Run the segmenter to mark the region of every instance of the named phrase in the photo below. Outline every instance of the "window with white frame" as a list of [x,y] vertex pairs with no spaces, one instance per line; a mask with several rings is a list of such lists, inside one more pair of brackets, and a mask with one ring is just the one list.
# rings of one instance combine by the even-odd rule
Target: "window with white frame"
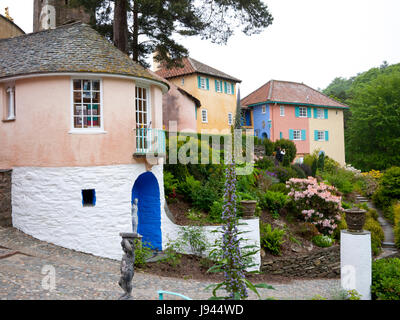
[[202,122],[204,123],[208,123],[208,113],[206,109],[202,109]]
[[265,114],[266,112],[266,107],[264,104],[262,107],[262,113]]
[[285,107],[284,106],[280,106],[280,116],[285,116]]
[[232,125],[233,121],[233,114],[232,113],[228,113],[228,124],[231,125]]
[[317,111],[317,119],[323,119],[325,118],[325,114],[323,109],[318,108]]
[[293,130],[293,140],[301,140],[301,130]]
[[73,125],[75,129],[97,128],[97,129],[101,128],[102,123],[101,110],[101,103],[100,80],[78,79],[73,79]]
[[181,80],[181,84],[184,85],[185,83],[185,81],[184,76]]
[[299,107],[299,117],[307,117],[307,108],[305,107]]
[[222,93],[223,91],[223,86],[222,81],[218,80],[216,80],[215,83],[216,89],[215,87],[216,91],[217,92],[218,92]]
[[6,109],[7,107],[6,116],[7,114],[6,120],[14,120],[15,118],[15,87],[13,86],[9,86],[6,90]]
[[317,141],[325,141],[325,131],[317,131]]
[[207,79],[204,77],[199,77],[199,88],[202,89],[207,90]]
[[233,94],[232,88],[233,90],[233,88],[231,83],[227,83],[227,92],[225,93],[229,94]]

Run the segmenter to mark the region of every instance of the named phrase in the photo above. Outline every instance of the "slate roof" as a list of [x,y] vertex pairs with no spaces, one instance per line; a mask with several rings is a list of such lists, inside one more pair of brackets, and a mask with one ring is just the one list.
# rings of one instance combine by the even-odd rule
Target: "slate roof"
[[159,82],[163,82],[152,75],[143,67],[135,62],[88,25],[80,22],[70,24],[61,26],[55,29],[47,30],[7,39],[0,40],[0,79],[16,76],[49,73],[77,72],[80,73],[105,73],[117,75],[123,75],[144,78]]
[[167,79],[197,73],[211,76],[235,82],[242,82],[241,80],[227,74],[211,67],[190,57],[182,58],[182,62],[183,67],[176,67],[169,69],[165,67],[160,69],[156,71],[157,74]]
[[285,81],[271,80],[240,101],[241,105],[245,107],[256,104],[266,102],[273,102],[295,104],[301,104],[313,106],[319,106],[348,109],[350,107],[332,99],[318,91],[304,84],[300,83]]

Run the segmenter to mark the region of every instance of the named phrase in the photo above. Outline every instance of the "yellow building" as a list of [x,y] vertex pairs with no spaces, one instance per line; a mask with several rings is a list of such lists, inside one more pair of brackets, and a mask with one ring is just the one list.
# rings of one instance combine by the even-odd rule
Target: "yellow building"
[[[171,69],[155,67],[156,73],[192,95],[201,102],[201,107],[196,109],[195,113],[197,128],[197,132],[212,133],[227,133],[230,129],[234,122],[236,107],[236,84],[242,81],[191,58],[184,58],[182,61],[183,67],[176,67]],[[194,114],[188,113],[188,117]]]
[[0,39],[2,39],[14,37],[22,35],[26,34],[25,33],[25,32],[15,24],[10,16],[9,16],[8,12],[8,8],[6,8],[5,16],[4,16],[0,14]]

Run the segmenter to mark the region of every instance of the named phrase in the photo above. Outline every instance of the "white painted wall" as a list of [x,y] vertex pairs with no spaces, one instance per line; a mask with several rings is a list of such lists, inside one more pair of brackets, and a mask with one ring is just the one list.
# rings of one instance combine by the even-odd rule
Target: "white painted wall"
[[[131,194],[133,185],[140,174],[146,172],[144,164],[85,167],[44,168],[34,167],[17,167],[12,170],[12,218],[14,227],[40,240],[71,249],[103,257],[120,260],[122,256],[120,232],[131,232]],[[158,180],[160,191],[162,245],[164,250],[168,242],[177,239],[181,226],[175,225],[167,216],[164,209],[165,202],[163,180],[163,165],[158,165],[153,167],[151,171]],[[240,231],[250,231],[242,236],[248,240],[243,242],[243,246],[250,244],[260,247],[259,224],[259,219],[239,221],[247,224],[239,227]],[[96,189],[96,205],[92,207],[83,207],[81,189]],[[203,227],[209,244],[222,234],[210,232],[222,227],[208,227]],[[259,253],[253,259],[258,266],[250,270],[259,270],[261,262]]]

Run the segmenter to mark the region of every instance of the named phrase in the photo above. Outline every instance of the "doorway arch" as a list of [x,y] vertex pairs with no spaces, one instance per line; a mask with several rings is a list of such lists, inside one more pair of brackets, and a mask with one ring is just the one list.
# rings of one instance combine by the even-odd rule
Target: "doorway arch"
[[159,185],[157,180],[153,173],[147,172],[140,175],[136,180],[132,189],[132,204],[134,199],[138,199],[138,233],[143,236],[142,240],[145,245],[153,249],[162,250],[161,218],[161,213],[160,194]]

